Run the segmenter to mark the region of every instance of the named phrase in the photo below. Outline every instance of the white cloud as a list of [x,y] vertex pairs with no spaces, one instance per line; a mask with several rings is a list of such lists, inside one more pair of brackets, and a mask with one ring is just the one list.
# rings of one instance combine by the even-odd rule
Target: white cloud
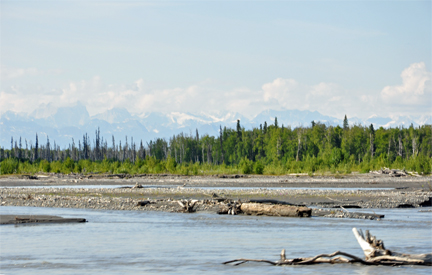
[[266,103],[273,99],[273,106],[276,106],[275,101],[281,107],[288,109],[293,109],[318,111],[324,114],[340,117],[347,113],[352,113],[353,109],[352,103],[356,100],[357,96],[347,94],[347,92],[336,84],[323,82],[312,86],[300,83],[293,79],[276,78],[273,82],[267,83],[262,86],[263,94],[263,98]]
[[[15,93],[7,93],[3,91],[0,94],[0,107],[17,112],[32,112],[39,106],[43,107],[49,105],[56,108],[74,105],[79,101],[84,104],[91,116],[113,108],[126,108],[130,113],[140,114],[152,112],[184,112],[214,114],[220,114],[226,112],[237,112],[246,116],[251,117],[266,109],[278,109],[285,108],[289,109],[316,110],[325,114],[341,116],[346,113],[345,105],[340,103],[344,98],[343,90],[333,83],[322,83],[312,86],[302,84],[293,79],[276,78],[273,82],[264,84],[261,90],[254,90],[244,87],[221,91],[212,87],[210,83],[204,82],[186,87],[178,87],[169,89],[153,90],[147,89],[145,83],[141,78],[132,85],[107,85],[97,76],[91,79],[75,82],[71,82],[63,88],[58,90],[54,93],[28,93],[23,97],[23,92],[18,89]],[[38,114],[50,114],[53,112],[45,112],[37,111]],[[14,102],[9,105],[5,102]]]
[[48,91],[39,86],[9,86],[0,91],[0,107],[1,113],[8,111],[31,113],[38,108],[42,109],[50,106],[49,113],[42,110],[33,113],[42,116],[51,114],[56,108],[70,106],[80,102],[85,105],[92,116],[113,108],[126,108],[130,113],[140,115],[151,112],[171,113],[176,112],[184,112],[219,115],[229,112],[233,113],[237,112],[251,118],[266,109],[293,109],[317,111],[323,114],[341,118],[346,114],[350,117],[369,117],[373,112],[381,116],[404,115],[420,115],[430,113],[431,101],[431,73],[426,70],[424,63],[415,63],[402,72],[402,85],[385,87],[381,92],[348,91],[334,83],[323,82],[313,85],[301,83],[294,79],[277,78],[270,82],[262,85],[261,89],[255,90],[244,87],[222,90],[215,88],[216,84],[211,81],[205,81],[186,87],[178,87],[163,89],[149,89],[143,79],[138,79],[134,83],[122,85],[106,84],[100,77],[96,76],[88,80],[70,82],[62,88],[58,88]]
[[387,86],[381,91],[381,98],[383,103],[392,114],[407,115],[420,114],[426,112],[431,112],[432,101],[431,72],[427,71],[424,61],[419,63],[413,63],[401,73],[402,83],[401,85]]

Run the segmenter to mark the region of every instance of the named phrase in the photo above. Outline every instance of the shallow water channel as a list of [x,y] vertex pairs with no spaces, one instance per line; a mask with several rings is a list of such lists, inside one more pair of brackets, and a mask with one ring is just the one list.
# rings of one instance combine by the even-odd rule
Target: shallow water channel
[[121,211],[20,207],[0,207],[0,214],[56,215],[67,217],[80,217],[88,219],[87,223],[73,224],[5,225],[0,227],[0,274],[91,274],[98,273],[121,274],[151,273],[176,274],[188,274],[241,272],[247,274],[431,274],[431,267],[379,267],[342,264],[338,265],[290,266],[271,266],[267,264],[248,263],[238,266],[223,265],[222,262],[237,258],[248,258],[278,260],[280,251],[285,247],[287,258],[313,256],[320,253],[330,253],[339,250],[363,257],[362,251],[352,233],[352,227],[368,229],[379,238],[383,239],[387,248],[406,253],[422,253],[432,251],[432,212],[419,212],[420,209],[366,209],[365,213],[373,211],[387,216],[380,221],[349,219],[336,219],[316,217],[308,218],[290,218],[216,215],[212,213],[201,213],[187,214],[139,211]]

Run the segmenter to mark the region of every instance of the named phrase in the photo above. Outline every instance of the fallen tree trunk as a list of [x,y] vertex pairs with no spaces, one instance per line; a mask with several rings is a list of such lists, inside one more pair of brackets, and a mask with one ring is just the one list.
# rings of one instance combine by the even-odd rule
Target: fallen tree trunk
[[284,205],[301,206],[306,206],[304,205],[300,205],[294,204],[284,201],[275,200],[271,199],[252,199],[248,201],[252,203],[259,203],[266,204],[264,203],[277,204]]
[[244,213],[248,215],[261,215],[272,216],[295,217],[311,217],[312,209],[305,207],[300,207],[288,205],[272,205],[256,203],[242,203],[240,209]]
[[383,241],[375,239],[377,238],[370,235],[369,231],[367,231],[365,236],[361,230],[353,228],[353,232],[363,251],[366,257],[365,260],[351,254],[339,251],[329,254],[320,254],[314,257],[300,258],[286,259],[285,250],[283,249],[280,255],[280,260],[276,261],[272,261],[259,259],[246,259],[242,258],[224,262],[223,264],[233,263],[235,265],[239,265],[248,262],[261,262],[268,263],[272,265],[308,265],[326,263],[334,264],[339,263],[357,263],[365,265],[389,265],[393,266],[402,265],[432,265],[432,253],[424,254],[406,254],[385,250]]
[[413,264],[428,265],[432,265],[432,253],[422,254],[405,254],[385,249],[383,240],[378,240],[374,235],[373,237],[367,229],[364,235],[361,230],[354,228],[352,230],[366,257],[366,261],[377,262],[397,262],[401,264]]

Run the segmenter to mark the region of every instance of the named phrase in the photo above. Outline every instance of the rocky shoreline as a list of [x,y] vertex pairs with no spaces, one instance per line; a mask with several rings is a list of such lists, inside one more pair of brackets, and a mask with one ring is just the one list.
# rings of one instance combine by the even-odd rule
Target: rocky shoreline
[[[198,177],[154,176],[126,179],[110,179],[104,178],[81,180],[75,182],[71,175],[51,176],[43,175],[40,179],[6,178],[0,179],[0,206],[15,206],[71,208],[147,211],[184,212],[179,201],[190,200],[197,200],[194,211],[216,212],[227,203],[235,201],[246,202],[253,200],[276,200],[286,202],[293,205],[303,205],[314,208],[313,216],[361,218],[376,219],[380,217],[371,215],[363,217],[361,213],[356,216],[350,208],[391,208],[424,207],[431,206],[432,190],[430,186],[431,177],[411,178],[389,178],[381,176],[355,176],[340,178],[324,178],[291,176],[232,177],[228,178],[214,177]],[[124,188],[110,187],[112,185],[123,185]],[[111,185],[102,187],[96,185]],[[141,188],[131,188],[135,186]]]
[[189,176],[165,174],[141,174],[137,175],[119,174],[66,174],[43,173],[35,175],[17,175],[0,177],[0,187],[25,186],[50,186],[73,185],[132,185],[138,183],[145,186],[154,185],[164,185],[196,187],[308,187],[344,187],[377,188],[394,188],[403,187],[428,188],[432,189],[432,176],[420,176],[392,177],[388,175],[371,173],[365,174],[353,173],[349,174],[317,175],[310,176],[307,174],[293,174],[280,176],[262,175],[224,175],[196,176]]

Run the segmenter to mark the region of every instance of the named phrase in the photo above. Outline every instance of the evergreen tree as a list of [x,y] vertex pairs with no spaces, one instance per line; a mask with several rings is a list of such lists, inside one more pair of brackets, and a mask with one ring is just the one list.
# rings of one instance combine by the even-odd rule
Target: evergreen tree
[[241,140],[241,134],[242,136],[241,131],[240,121],[238,118],[237,123],[236,129],[237,133],[237,138],[240,142]]
[[375,132],[373,124],[371,124],[369,128],[370,134],[370,150],[371,156],[373,159],[374,155],[375,149],[374,143],[375,139]]
[[349,129],[349,125],[348,120],[346,114],[343,121],[343,128],[344,130],[348,130]]
[[221,158],[221,163],[224,162],[224,156],[223,141],[223,133],[221,125],[220,126],[219,134],[220,146],[221,154],[222,160]]
[[275,121],[274,124],[275,128],[278,128],[278,124],[277,117],[275,117]]
[[51,161],[51,157],[50,144],[49,138],[47,135],[47,141],[46,146],[45,150],[46,148],[45,155],[45,159],[50,162]]
[[19,141],[19,145],[18,158],[19,159],[21,160],[23,158],[22,153],[22,140],[20,135]]

